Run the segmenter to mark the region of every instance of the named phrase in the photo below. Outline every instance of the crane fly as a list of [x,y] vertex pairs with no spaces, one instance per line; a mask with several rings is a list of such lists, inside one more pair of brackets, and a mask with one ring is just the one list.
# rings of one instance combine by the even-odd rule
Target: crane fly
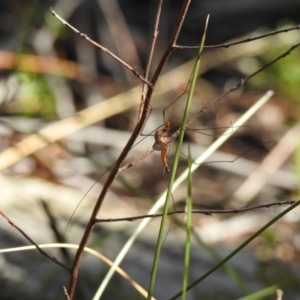
[[[174,125],[169,122],[164,122],[163,129],[157,130],[154,135],[155,141],[152,148],[148,149],[146,153],[139,158],[135,160],[129,164],[124,166],[120,168],[118,173],[133,166],[141,161],[149,155],[154,151],[161,151],[161,161],[165,172],[169,174],[170,172],[167,159],[171,144],[178,137],[180,133],[181,127],[176,125]],[[186,123],[186,127],[195,120],[204,112],[211,106],[215,103],[211,102],[210,104],[205,106],[192,118]]]
[[[167,159],[168,159],[168,155],[172,142],[178,137],[180,133],[181,127],[170,123],[165,121],[165,111],[172,105],[181,97],[185,94],[189,85],[193,72],[192,73],[189,82],[184,92],[169,105],[163,110],[163,116],[164,122],[163,129],[157,130],[154,135],[155,139],[155,143],[153,144],[152,148],[148,149],[146,153],[139,158],[131,162],[131,163],[120,168],[119,169],[118,173],[131,167],[140,162],[154,151],[161,151],[161,161],[165,172],[169,174],[170,172]],[[194,117],[193,117],[187,121],[184,130],[188,129],[188,126],[207,110],[212,107],[220,100],[226,95],[237,88],[233,88],[224,94],[216,98],[212,101],[205,105],[196,113]],[[199,129],[189,129],[197,132],[199,132]],[[249,149],[246,153],[250,151]]]
[[[155,142],[152,147],[147,150],[147,152],[137,159],[131,162],[131,163],[120,168],[118,173],[135,165],[144,159],[154,151],[161,151],[161,162],[165,172],[169,174],[170,170],[168,164],[168,155],[173,141],[178,137],[180,133],[181,127],[173,124],[170,122],[165,122],[162,129],[157,130],[154,135]],[[199,133],[200,129],[192,129],[187,127],[212,105],[211,104],[205,106],[192,118],[187,122],[184,130],[190,130]],[[232,161],[218,161],[221,162],[232,162],[245,154],[253,148],[249,149]],[[249,127],[247,126],[239,126],[242,127]],[[227,127],[220,127],[223,128],[229,128]],[[260,145],[256,145],[256,147]],[[261,143],[264,144],[266,143]]]
[[146,153],[140,157],[129,164],[119,168],[119,173],[124,170],[129,168],[135,165],[141,161],[153,152],[156,151],[160,151],[161,153],[161,161],[164,168],[164,171],[169,174],[170,172],[167,159],[171,144],[178,136],[180,132],[180,127],[173,125],[169,122],[167,122],[163,125],[163,129],[157,130],[154,135],[155,142],[152,147],[148,149]]
[[166,122],[163,129],[156,131],[155,136],[154,134],[155,139],[155,143],[152,147],[153,150],[157,151],[161,151],[161,161],[164,168],[164,171],[169,174],[170,172],[167,159],[171,144],[172,144],[173,140],[177,138],[180,132],[180,127],[173,125],[172,126],[170,122]]

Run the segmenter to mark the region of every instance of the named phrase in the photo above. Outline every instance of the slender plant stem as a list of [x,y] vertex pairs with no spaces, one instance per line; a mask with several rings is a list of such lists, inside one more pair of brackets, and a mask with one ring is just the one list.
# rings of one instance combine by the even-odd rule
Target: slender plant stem
[[183,141],[184,131],[188,118],[189,111],[197,79],[197,75],[199,70],[200,64],[200,55],[202,51],[204,45],[207,29],[209,17],[207,17],[203,35],[200,43],[199,54],[196,61],[196,64],[187,101],[184,114],[183,116],[182,125],[180,133],[177,147],[171,174],[167,193],[164,207],[163,211],[163,215],[159,231],[154,258],[149,285],[148,292],[148,299],[152,298],[155,283],[156,275],[158,268],[159,260],[163,239],[164,231],[167,219],[167,214],[172,191],[172,187],[175,180],[175,176],[179,159],[181,146]]
[[187,181],[188,183],[187,195],[186,206],[186,240],[185,245],[184,264],[184,268],[183,285],[182,289],[183,293],[182,296],[182,300],[186,300],[187,289],[189,274],[191,244],[192,224],[192,205],[193,207],[192,200],[192,175],[191,168],[192,164],[191,153],[190,145],[189,143],[188,152],[188,167],[189,169]]

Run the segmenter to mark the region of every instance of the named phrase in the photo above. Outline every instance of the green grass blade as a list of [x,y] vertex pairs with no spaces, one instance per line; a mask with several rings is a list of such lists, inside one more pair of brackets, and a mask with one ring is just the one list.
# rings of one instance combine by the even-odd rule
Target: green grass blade
[[192,163],[190,145],[188,148],[189,152],[188,153],[188,167],[189,169],[187,183],[188,181],[188,188],[187,195],[186,208],[187,212],[186,217],[186,238],[185,247],[184,266],[184,270],[183,285],[182,292],[183,290],[182,300],[186,300],[186,294],[188,281],[189,273],[190,259],[191,243],[192,221],[192,174],[191,169]]
[[180,152],[183,140],[184,133],[184,129],[186,125],[188,118],[191,103],[197,79],[200,66],[200,59],[201,55],[204,45],[208,23],[209,17],[208,15],[206,22],[204,32],[201,39],[198,56],[196,62],[194,70],[188,97],[185,109],[181,126],[180,134],[178,140],[178,144],[176,149],[174,161],[171,173],[170,178],[169,184],[162,216],[161,223],[157,240],[156,247],[149,285],[148,294],[148,299],[152,298],[155,282],[157,272],[159,263],[159,259],[163,242],[165,226],[167,221],[167,214],[170,200],[172,192],[172,188],[175,180],[175,176],[180,156]]
[[299,198],[300,194],[300,142],[298,142],[298,144],[295,150],[294,156],[295,158],[295,171],[298,184],[298,189],[297,193]]

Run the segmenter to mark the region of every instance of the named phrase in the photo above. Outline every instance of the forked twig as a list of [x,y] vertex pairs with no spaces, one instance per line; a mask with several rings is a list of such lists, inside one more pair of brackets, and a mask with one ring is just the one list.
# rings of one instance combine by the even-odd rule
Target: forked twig
[[[272,203],[253,206],[239,209],[235,209],[213,210],[192,210],[193,215],[194,214],[202,214],[211,216],[214,214],[236,214],[258,209],[263,208],[268,208],[273,206],[290,205],[294,204],[297,201],[291,200],[285,200],[287,201],[274,202]],[[161,213],[157,214],[150,214],[142,215],[131,217],[118,218],[96,219],[96,222],[99,223],[113,222],[128,221],[132,222],[140,219],[161,217],[164,214]],[[186,213],[186,209],[184,207],[183,209],[179,209],[175,211],[168,212],[167,215],[185,214]]]
[[95,220],[98,214],[104,199],[110,187],[118,173],[121,164],[126,157],[136,139],[140,133],[146,121],[154,88],[165,64],[174,49],[173,47],[176,43],[178,37],[191,0],[185,0],[184,2],[172,35],[166,50],[162,56],[151,81],[151,85],[148,85],[147,91],[143,108],[141,112],[141,116],[129,140],[120,155],[106,181],[94,207],[93,211],[89,220],[74,259],[71,271],[71,274],[68,289],[70,299],[72,299],[74,295],[78,275],[79,265],[83,252],[95,225]]
[[78,34],[92,44],[103,52],[109,55],[113,58],[119,62],[128,69],[137,77],[142,81],[149,86],[153,85],[144,78],[144,77],[139,74],[137,70],[129,65],[121,59],[106,48],[101,45],[90,38],[89,39],[88,35],[81,32],[66,21],[61,17],[50,7],[51,12],[62,24],[67,26],[76,33]]
[[0,213],[8,222],[8,223],[18,230],[31,244],[35,246],[40,253],[52,261],[56,264],[60,266],[69,271],[70,271],[70,268],[66,266],[53,257],[52,257],[39,247],[23,230],[16,224],[1,210],[0,209]]

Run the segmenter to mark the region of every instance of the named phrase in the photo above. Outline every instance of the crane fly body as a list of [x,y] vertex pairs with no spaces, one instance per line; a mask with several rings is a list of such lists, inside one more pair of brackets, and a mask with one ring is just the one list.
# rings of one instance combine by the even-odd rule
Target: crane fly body
[[161,151],[161,161],[164,168],[164,171],[169,174],[170,172],[167,159],[168,159],[168,155],[170,148],[171,145],[174,139],[178,136],[180,131],[180,127],[173,125],[169,122],[166,122],[163,129],[156,131],[155,136],[154,134],[155,139],[155,143],[153,144],[152,149],[156,151]]

